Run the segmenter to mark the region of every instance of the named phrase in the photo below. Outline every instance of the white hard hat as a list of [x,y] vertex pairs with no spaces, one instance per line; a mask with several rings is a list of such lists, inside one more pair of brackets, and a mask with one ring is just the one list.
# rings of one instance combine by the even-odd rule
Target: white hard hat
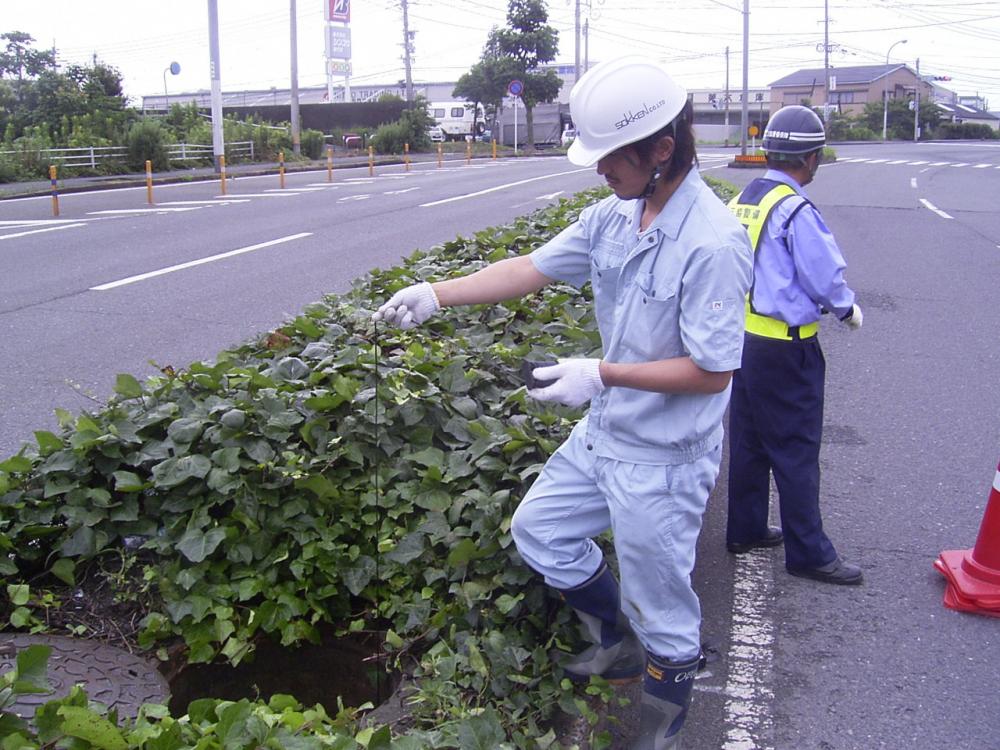
[[669,76],[659,62],[636,56],[628,56],[599,64],[582,76],[572,89],[570,96],[571,115],[577,129],[577,136],[568,151],[569,161],[582,166],[590,166],[614,150],[649,136],[671,123],[687,103],[687,92]]

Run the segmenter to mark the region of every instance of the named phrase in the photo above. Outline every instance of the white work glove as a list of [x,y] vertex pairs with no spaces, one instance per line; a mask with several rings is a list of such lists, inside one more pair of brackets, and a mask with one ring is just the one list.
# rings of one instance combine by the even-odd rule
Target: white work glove
[[854,304],[850,312],[840,320],[852,330],[857,330],[861,328],[863,323],[863,314],[860,308],[857,304]]
[[545,401],[553,401],[567,406],[576,407],[588,402],[605,388],[599,369],[601,359],[594,359],[576,358],[572,359],[559,359],[557,364],[535,368],[532,374],[537,380],[554,381],[550,385],[526,391],[534,399]]
[[440,305],[436,295],[430,283],[423,282],[403,288],[397,292],[373,314],[372,318],[377,321],[384,320],[403,329],[410,329],[424,322],[440,309]]

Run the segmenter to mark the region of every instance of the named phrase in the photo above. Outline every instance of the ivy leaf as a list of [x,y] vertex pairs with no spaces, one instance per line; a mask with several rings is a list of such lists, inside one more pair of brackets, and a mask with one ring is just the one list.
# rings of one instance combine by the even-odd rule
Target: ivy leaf
[[458,730],[459,744],[462,750],[495,750],[505,742],[506,735],[495,712],[492,708],[488,708],[479,715],[471,717],[459,725]]
[[220,528],[213,528],[206,532],[199,529],[188,528],[177,545],[178,550],[191,562],[200,563],[215,551],[226,537],[226,532]]
[[64,734],[89,742],[96,748],[103,750],[128,750],[128,744],[117,727],[108,720],[88,708],[76,706],[64,705],[57,711],[63,719],[61,727]]
[[12,473],[22,473],[30,471],[32,464],[31,460],[23,456],[16,455],[0,462],[0,471]]
[[63,441],[56,435],[49,431],[35,431],[34,434],[39,447],[39,451],[42,456],[47,456],[56,451],[61,450],[64,446]]
[[72,559],[66,558],[61,558],[54,563],[51,568],[51,573],[68,585],[73,586],[75,583],[75,563]]
[[139,476],[132,472],[122,470],[113,472],[112,476],[114,484],[114,489],[118,492],[127,493],[140,492],[146,485]]
[[424,535],[420,533],[409,533],[400,540],[392,551],[385,554],[385,559],[405,565],[420,556],[423,552],[425,547],[424,540]]
[[53,648],[47,645],[35,644],[18,651],[16,659],[16,677],[12,685],[14,694],[45,693],[52,692],[52,687],[47,680],[47,664]]
[[121,373],[116,376],[116,380],[114,388],[114,392],[126,399],[135,398],[140,398],[143,394],[143,390],[141,385],[135,377],[129,374]]
[[203,455],[196,454],[186,456],[169,458],[154,466],[152,471],[155,486],[159,488],[172,488],[192,478],[202,479],[208,474],[212,467],[211,460]]

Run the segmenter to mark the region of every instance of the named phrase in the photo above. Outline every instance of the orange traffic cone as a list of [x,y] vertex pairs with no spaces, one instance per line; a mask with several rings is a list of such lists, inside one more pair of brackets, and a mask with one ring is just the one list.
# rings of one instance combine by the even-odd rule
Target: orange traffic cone
[[943,603],[946,607],[962,611],[975,612],[1000,617],[1000,464],[996,473],[974,549],[943,551],[933,565],[948,581]]

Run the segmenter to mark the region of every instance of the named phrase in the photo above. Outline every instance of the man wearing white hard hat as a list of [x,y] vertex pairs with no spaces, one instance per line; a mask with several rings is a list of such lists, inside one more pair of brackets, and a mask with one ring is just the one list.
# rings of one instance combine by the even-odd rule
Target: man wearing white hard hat
[[[691,106],[686,93],[657,62],[629,56],[593,67],[572,89],[570,107],[578,135],[567,153],[573,164],[595,165],[615,194],[582,211],[577,222],[528,255],[503,260],[467,276],[402,288],[374,315],[405,328],[420,324],[445,306],[504,301],[531,293],[556,280],[581,286],[591,282],[604,353],[602,358],[567,358],[532,372],[544,383],[527,391],[532,398],[591,408],[553,455],[513,515],[511,531],[521,556],[578,614],[592,645],[581,654],[560,661],[569,677],[583,682],[596,675],[614,683],[644,680],[641,723],[631,750],[667,750],[677,747],[700,657],[700,606],[690,581],[706,501],[718,475],[732,371],[739,367],[743,343],[744,299],[751,282],[752,254],[745,230],[701,179],[697,170]],[[620,587],[593,538],[612,528],[621,582]]]

